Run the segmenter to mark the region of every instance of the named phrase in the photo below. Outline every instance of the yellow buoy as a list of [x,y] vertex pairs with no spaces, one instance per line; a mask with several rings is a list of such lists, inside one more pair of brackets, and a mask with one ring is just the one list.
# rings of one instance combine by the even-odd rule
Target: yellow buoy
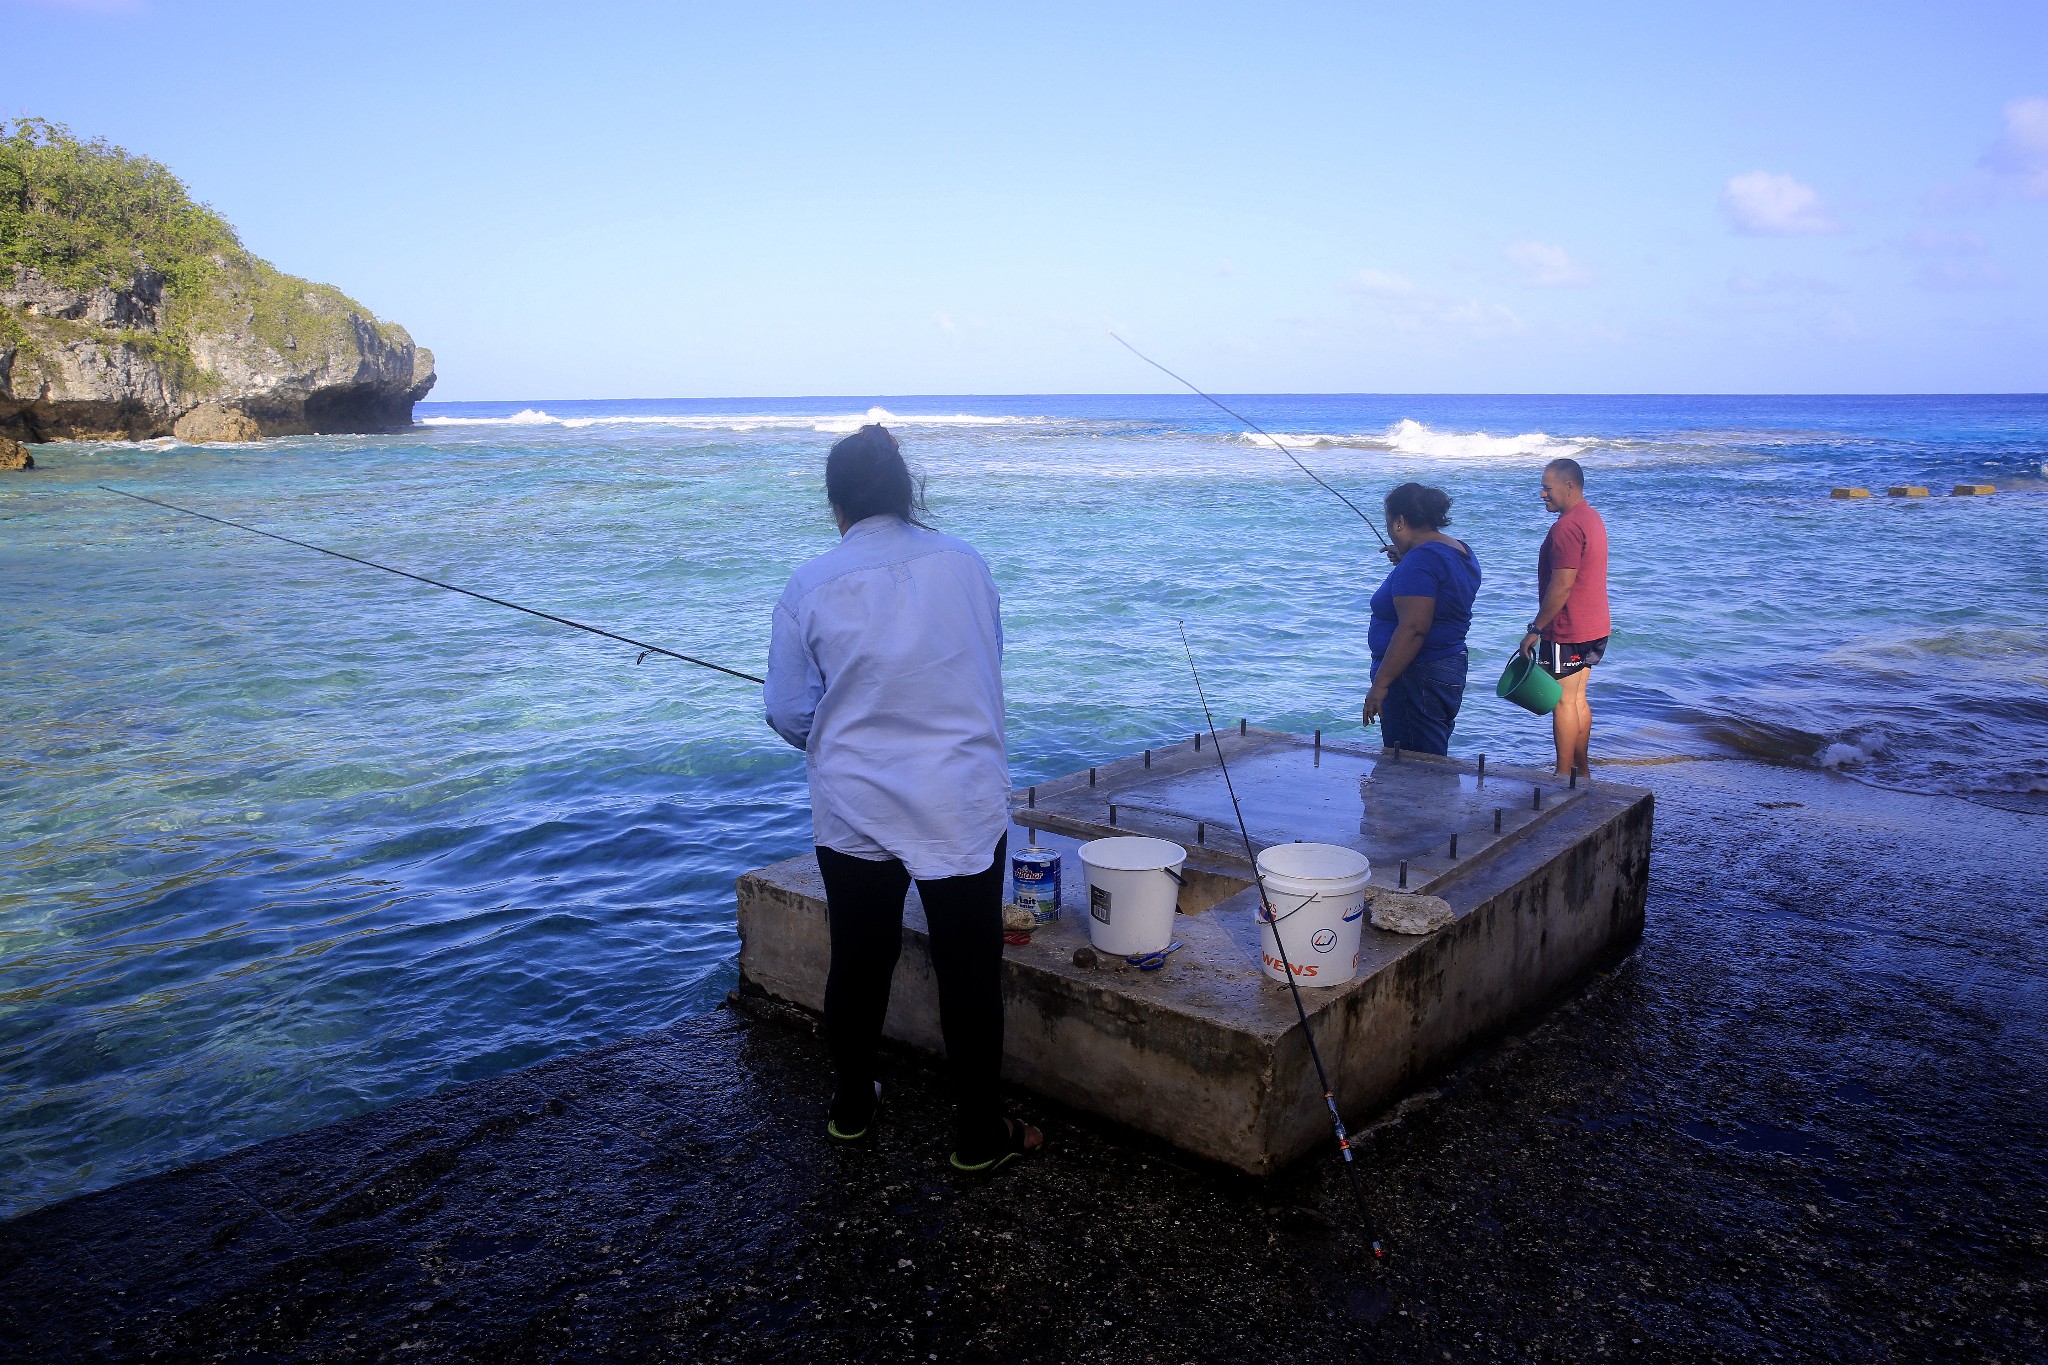
[[1857,487],[1833,487],[1829,496],[1834,499],[1853,499],[1868,498],[1872,496],[1868,489]]
[[1956,484],[1952,490],[1952,496],[1989,496],[1996,492],[1995,486],[1988,484]]
[[1889,487],[1888,496],[1895,498],[1924,498],[1930,496],[1928,487],[1920,486],[1901,485]]

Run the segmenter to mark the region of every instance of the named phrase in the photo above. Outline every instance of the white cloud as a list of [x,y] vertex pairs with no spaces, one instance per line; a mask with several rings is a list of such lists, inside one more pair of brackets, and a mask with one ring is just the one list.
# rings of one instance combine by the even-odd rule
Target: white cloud
[[1831,341],[1842,342],[1856,342],[1865,339],[1866,334],[1855,316],[1843,307],[1834,305],[1817,322],[1815,329],[1819,335]]
[[1902,240],[1901,246],[1908,254],[1930,256],[1968,256],[1986,254],[1989,245],[1980,234],[1970,230],[1947,231],[1931,228],[1924,228],[1915,231]]
[[1523,321],[1509,309],[1480,300],[1426,289],[1401,275],[1369,267],[1346,279],[1340,287],[1363,298],[1398,329],[1406,332],[1445,331],[1483,337],[1507,335],[1525,330]]
[[1580,287],[1593,283],[1592,272],[1571,258],[1561,246],[1530,240],[1511,243],[1504,251],[1506,258],[1522,272],[1524,285],[1543,288]]
[[1383,298],[1411,298],[1421,294],[1419,288],[1403,276],[1374,268],[1365,268],[1344,282],[1344,287],[1352,292]]
[[1831,234],[1844,230],[1825,210],[1817,191],[1792,177],[1759,170],[1730,177],[1723,191],[1722,204],[1736,230],[1747,235],[1786,236]]
[[1996,262],[1982,259],[1944,259],[1925,261],[1918,271],[1917,282],[1924,288],[1946,291],[2001,289],[2010,283],[2009,277]]
[[1843,287],[1832,281],[1816,277],[1774,272],[1766,276],[1737,276],[1728,281],[1729,292],[1743,297],[1765,297],[1792,294],[1840,294],[1844,292]]
[[2010,100],[2004,107],[2005,130],[2001,138],[1983,158],[1983,165],[1996,175],[2015,184],[2022,194],[2031,198],[2048,198],[2048,100],[2037,96]]
[[1916,230],[1898,241],[1897,245],[1903,256],[1920,261],[1914,279],[1924,288],[1945,291],[1999,289],[2010,284],[2010,278],[1995,260],[1990,258],[1990,245],[1981,234],[1968,230],[1943,230],[1929,227]]
[[146,6],[142,0],[26,0],[43,8],[65,11],[108,14],[135,14],[144,12]]

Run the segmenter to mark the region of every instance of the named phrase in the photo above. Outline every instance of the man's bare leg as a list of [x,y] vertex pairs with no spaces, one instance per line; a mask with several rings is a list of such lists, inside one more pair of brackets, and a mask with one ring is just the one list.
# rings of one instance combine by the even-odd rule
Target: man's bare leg
[[1577,744],[1575,754],[1575,771],[1590,780],[1590,737],[1592,725],[1592,715],[1588,685],[1591,669],[1577,673],[1579,706],[1581,719],[1577,734]]
[[1588,670],[1582,669],[1559,680],[1563,696],[1552,713],[1556,758],[1555,772],[1560,776],[1576,771],[1590,777],[1589,751],[1591,716],[1586,690]]

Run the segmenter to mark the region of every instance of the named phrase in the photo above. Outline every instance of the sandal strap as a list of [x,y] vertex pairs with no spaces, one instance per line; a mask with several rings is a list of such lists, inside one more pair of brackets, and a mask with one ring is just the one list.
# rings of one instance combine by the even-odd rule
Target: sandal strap
[[1013,1160],[1030,1154],[1038,1149],[1028,1146],[1031,1129],[1029,1124],[1019,1120],[1005,1117],[1004,1121],[1006,1138],[1005,1145],[983,1160],[976,1162],[965,1160],[960,1152],[954,1152],[949,1159],[954,1168],[963,1172],[978,1173],[992,1171]]

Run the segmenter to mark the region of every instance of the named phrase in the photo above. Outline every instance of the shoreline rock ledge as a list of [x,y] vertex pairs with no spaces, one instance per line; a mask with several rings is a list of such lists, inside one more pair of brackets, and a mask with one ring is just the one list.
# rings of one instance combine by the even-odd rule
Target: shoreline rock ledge
[[0,126],[0,437],[25,442],[77,439],[137,440],[168,436],[194,442],[245,441],[287,435],[384,432],[411,426],[413,406],[435,382],[433,357],[399,325],[383,321],[337,289],[286,275],[247,251],[224,219],[188,197],[182,184],[164,167],[101,142],[82,143],[59,125],[26,118]]

